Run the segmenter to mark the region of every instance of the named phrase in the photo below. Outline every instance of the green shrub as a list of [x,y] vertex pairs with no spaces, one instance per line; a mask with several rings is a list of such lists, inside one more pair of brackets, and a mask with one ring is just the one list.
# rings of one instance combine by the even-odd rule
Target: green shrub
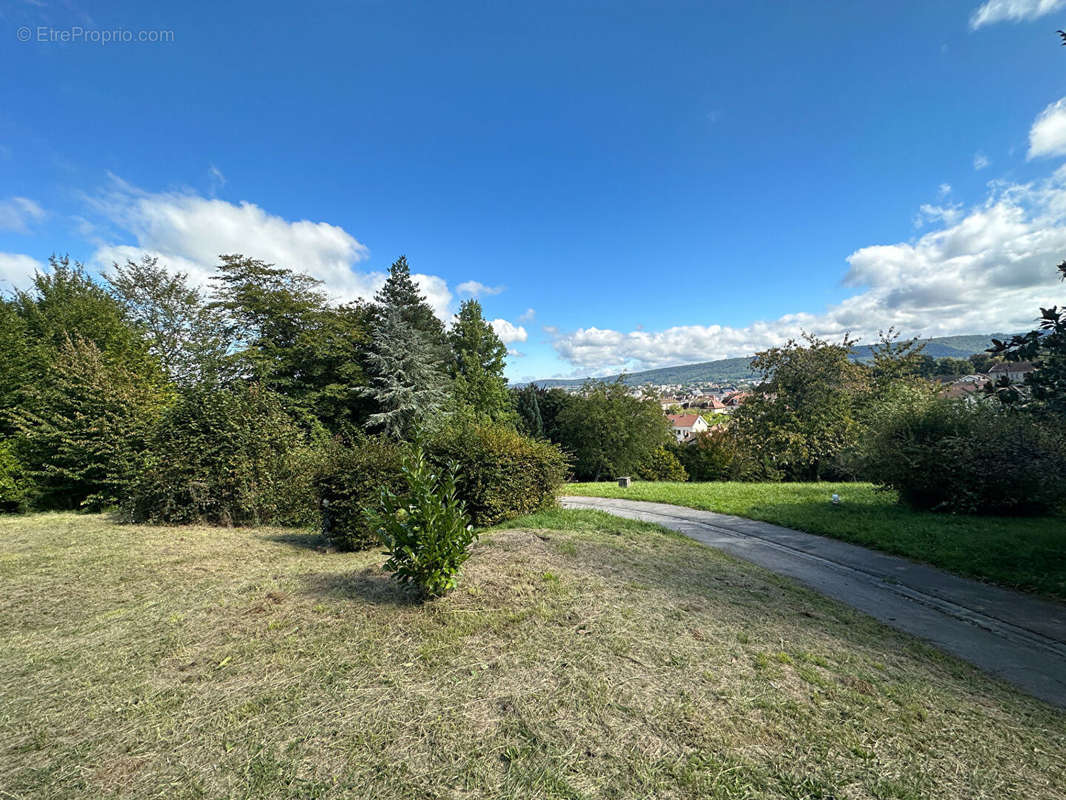
[[118,504],[145,444],[147,435],[172,397],[157,375],[142,375],[124,365],[111,362],[93,342],[76,336],[64,338],[52,357],[47,374],[25,388],[18,405],[5,415],[13,430],[13,444],[27,477],[34,481],[33,506],[37,509],[82,509],[95,511]]
[[10,443],[5,441],[0,441],[0,512],[23,512],[26,508],[30,485]]
[[224,525],[309,524],[317,519],[312,481],[321,454],[311,436],[287,414],[279,396],[256,385],[238,385],[227,388],[198,388],[184,393],[176,404],[166,412],[150,434],[147,447],[122,505],[128,520],[141,522],[178,523],[205,522]]
[[557,491],[566,477],[567,464],[565,456],[557,446],[545,441],[528,438],[507,427],[487,424],[468,424],[449,428],[435,436],[427,445],[427,456],[438,468],[453,462],[458,465],[461,475],[458,492],[475,524],[479,526],[486,526],[544,509],[552,505]]
[[688,480],[688,473],[676,455],[665,447],[660,447],[647,458],[638,467],[637,474],[642,480],[653,481],[667,481],[682,482]]
[[762,469],[756,461],[746,453],[737,438],[727,429],[716,428],[699,434],[687,443],[675,445],[670,448],[687,472],[691,481],[713,481],[777,480],[780,476],[767,469]]
[[372,547],[378,543],[378,537],[367,520],[366,509],[377,505],[382,487],[398,494],[405,485],[402,472],[403,459],[408,449],[392,438],[359,436],[350,443],[332,443],[314,481],[321,511],[323,531],[333,546],[343,550],[358,550]]
[[898,491],[901,500],[914,508],[963,513],[1025,515],[1048,513],[1061,505],[1066,494],[1066,443],[1062,430],[1050,422],[1016,410],[997,408],[987,404],[937,398],[924,400],[917,398],[910,404],[898,404],[892,412],[879,417],[865,451],[864,472],[870,480]]
[[388,551],[389,558],[384,566],[399,582],[414,586],[423,597],[437,597],[455,588],[460,567],[468,557],[470,546],[477,537],[457,496],[455,468],[438,471],[419,452],[406,458],[401,469],[404,491],[398,494],[386,488],[381,490],[378,509],[367,512],[368,522]]

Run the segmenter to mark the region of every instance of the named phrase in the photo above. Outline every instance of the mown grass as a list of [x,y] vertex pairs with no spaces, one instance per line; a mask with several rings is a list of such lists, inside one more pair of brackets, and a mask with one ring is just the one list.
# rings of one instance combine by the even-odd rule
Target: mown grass
[[245,798],[1047,798],[1066,797],[1066,715],[1019,694],[916,641],[768,573],[657,528],[596,513],[552,511],[485,533],[453,594],[429,605],[413,605],[381,571],[382,553],[326,553],[315,536],[297,531],[117,526],[104,517],[55,514],[0,520],[0,797]]
[[[869,483],[705,483],[636,482],[624,490],[615,483],[572,483],[563,489],[568,494],[669,503],[765,521],[858,544],[919,560],[959,574],[1059,599],[1066,599],[1066,517],[1018,518],[966,516],[913,511],[899,504],[894,493],[879,490]],[[839,507],[830,503],[833,492],[841,496]]]

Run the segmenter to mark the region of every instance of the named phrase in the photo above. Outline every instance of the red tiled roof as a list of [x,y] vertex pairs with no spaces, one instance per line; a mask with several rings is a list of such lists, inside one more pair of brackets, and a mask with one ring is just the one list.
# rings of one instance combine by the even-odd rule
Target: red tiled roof
[[668,417],[674,427],[683,428],[691,427],[699,417],[699,415],[693,414],[682,414],[680,415],[668,415]]

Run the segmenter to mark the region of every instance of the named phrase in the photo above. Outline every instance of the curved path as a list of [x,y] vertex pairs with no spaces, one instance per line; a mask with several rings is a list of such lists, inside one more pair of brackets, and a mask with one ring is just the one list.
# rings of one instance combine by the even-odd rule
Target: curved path
[[598,509],[622,517],[660,524],[705,544],[783,575],[866,613],[895,628],[920,637],[1039,698],[1066,708],[1066,606],[963,578],[929,566],[843,542],[758,521],[662,503],[587,497],[566,496],[559,499],[564,508]]

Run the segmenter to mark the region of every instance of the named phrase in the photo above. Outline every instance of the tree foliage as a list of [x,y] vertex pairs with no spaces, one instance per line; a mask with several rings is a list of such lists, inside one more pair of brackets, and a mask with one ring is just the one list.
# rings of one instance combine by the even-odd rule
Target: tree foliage
[[861,432],[860,407],[869,390],[868,370],[849,358],[855,341],[846,336],[839,344],[833,344],[810,334],[804,334],[802,343],[792,340],[782,347],[774,347],[756,354],[751,366],[761,381],[752,395],[732,416],[736,433],[748,451],[792,479],[820,479],[847,450],[855,445]]
[[186,390],[153,427],[148,436],[122,504],[125,515],[133,521],[179,523],[205,522],[227,525],[284,524],[307,524],[316,518],[312,480],[317,465],[315,436],[291,417],[281,396],[255,383],[237,383],[223,387],[205,385]]
[[[1033,362],[1034,371],[1027,375],[1025,383],[1031,395],[1031,403],[1034,408],[1047,411],[1060,417],[1066,417],[1066,307],[1054,306],[1050,308],[1042,308],[1037,329],[1014,337],[1007,341],[994,340],[990,354],[1001,356],[1012,362],[1023,361]],[[1013,397],[1010,386],[1005,383],[999,386],[1000,394],[1009,398]],[[1066,260],[1057,266],[1063,280],[1066,280]]]
[[468,559],[470,546],[478,536],[469,523],[464,507],[457,495],[457,476],[453,469],[436,470],[419,451],[405,460],[402,471],[405,486],[399,494],[383,487],[377,508],[368,510],[368,520],[383,544],[389,557],[384,566],[400,582],[413,587],[423,599],[438,597],[452,590],[456,585],[461,566]]
[[182,386],[217,379],[228,346],[226,336],[214,310],[210,308],[200,290],[189,285],[187,273],[171,272],[154,257],[145,254],[138,262],[128,258],[125,264],[114,263],[112,272],[105,276],[112,295],[124,308],[129,319],[142,330],[152,354],[158,359],[174,382]]
[[612,383],[590,382],[578,394],[570,396],[558,413],[556,439],[573,456],[573,471],[579,479],[596,480],[637,473],[640,464],[651,458],[657,449],[670,441],[669,424],[656,401],[649,399],[639,399],[630,395],[625,385],[617,381]]
[[18,456],[34,483],[37,502],[47,508],[98,509],[117,503],[122,489],[133,472],[138,453],[144,449],[148,432],[170,398],[166,388],[151,375],[147,377],[121,363],[108,362],[94,342],[76,337],[64,339],[48,372],[25,390],[17,407],[7,412]]
[[453,382],[453,391],[457,410],[479,421],[514,421],[514,414],[504,372],[507,349],[488,322],[484,319],[480,303],[475,298],[462,303],[448,336],[451,352],[450,372]]
[[367,418],[367,427],[397,438],[413,438],[447,409],[450,394],[447,367],[451,357],[442,325],[412,280],[406,258],[402,257],[390,267],[390,274],[381,290],[377,293],[372,311],[371,339],[365,355],[370,382],[361,395],[372,400],[375,410]]

